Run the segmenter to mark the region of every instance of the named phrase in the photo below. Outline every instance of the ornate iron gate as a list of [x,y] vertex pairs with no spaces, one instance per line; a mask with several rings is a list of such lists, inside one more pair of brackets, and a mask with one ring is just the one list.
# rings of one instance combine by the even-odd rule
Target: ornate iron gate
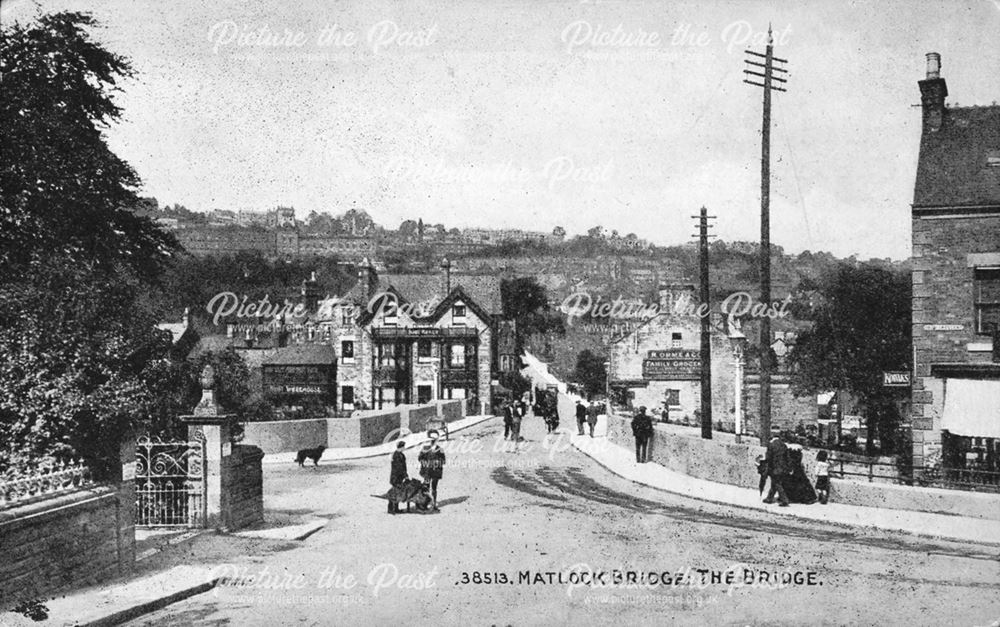
[[136,525],[142,527],[199,527],[205,524],[205,443],[203,439],[192,441],[165,441],[153,436],[142,436],[137,439],[136,456]]

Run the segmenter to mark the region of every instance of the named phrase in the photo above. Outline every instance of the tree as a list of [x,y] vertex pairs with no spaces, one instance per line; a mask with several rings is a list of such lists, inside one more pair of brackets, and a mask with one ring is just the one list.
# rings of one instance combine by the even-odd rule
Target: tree
[[121,263],[145,279],[154,278],[179,247],[173,236],[157,228],[150,218],[137,215],[131,209],[140,204],[136,192],[139,182],[137,174],[108,148],[101,130],[120,116],[120,110],[110,96],[119,79],[133,75],[128,61],[93,41],[85,29],[97,25],[89,14],[66,12],[41,16],[35,24],[5,24],[0,39],[0,72],[3,76],[4,96],[0,101],[0,125],[4,129],[0,165],[0,273],[13,277],[40,258],[57,254],[107,270]]
[[588,398],[604,393],[607,382],[607,370],[605,364],[605,359],[588,349],[584,349],[578,355],[573,377],[574,381],[582,386]]
[[516,321],[517,334],[516,338],[518,352],[522,351],[524,339],[534,334],[554,333],[560,335],[565,333],[564,321],[558,312],[553,310],[549,304],[547,292],[535,277],[520,277],[501,281],[501,294],[503,318]]
[[796,393],[807,394],[842,389],[856,396],[864,409],[869,428],[868,447],[871,452],[876,433],[884,448],[891,451],[899,417],[896,404],[899,392],[882,386],[882,371],[907,369],[911,361],[911,285],[908,273],[862,264],[841,263],[821,279],[815,304],[807,314],[815,326],[800,335],[789,355],[793,387]]
[[552,235],[559,239],[563,239],[566,235],[566,231],[564,227],[560,226],[556,226],[553,230]]
[[157,328],[143,297],[179,250],[176,239],[133,210],[142,204],[137,196],[138,176],[107,147],[101,130],[121,115],[110,94],[119,79],[132,75],[128,61],[91,40],[86,29],[96,24],[88,14],[66,12],[42,16],[34,24],[4,23],[0,39],[0,72],[4,77],[4,98],[0,100],[3,152],[0,168],[0,391],[0,471],[29,457],[84,457],[98,477],[114,471],[119,438],[138,422],[150,418],[154,403],[147,385],[150,367],[165,355],[170,343]]

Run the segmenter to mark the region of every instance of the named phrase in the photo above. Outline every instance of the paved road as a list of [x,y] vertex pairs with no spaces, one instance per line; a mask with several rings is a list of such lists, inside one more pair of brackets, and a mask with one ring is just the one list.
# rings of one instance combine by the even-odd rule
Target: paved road
[[[388,516],[383,502],[370,497],[387,489],[388,458],[323,465],[316,469],[266,466],[267,506],[277,516],[317,515],[330,519],[327,527],[299,543],[291,543],[268,555],[243,555],[221,570],[239,580],[137,620],[132,625],[326,625],[459,624],[463,625],[754,624],[989,625],[1000,617],[1000,548],[925,540],[809,523],[763,513],[726,508],[637,486],[602,469],[562,440],[546,444],[541,420],[531,419],[524,427],[528,448],[517,454],[495,450],[501,442],[499,421],[488,422],[454,437],[441,489],[440,513]],[[629,587],[614,571],[667,574],[681,585],[668,585],[656,580]],[[792,584],[776,587],[763,584],[762,576],[792,578]],[[201,556],[196,544],[187,559],[209,563],[219,555]],[[602,571],[592,577],[604,585],[571,585]],[[411,475],[416,473],[416,451],[408,452]],[[727,585],[727,572],[737,572],[736,585]],[[738,585],[749,574],[757,585]]]

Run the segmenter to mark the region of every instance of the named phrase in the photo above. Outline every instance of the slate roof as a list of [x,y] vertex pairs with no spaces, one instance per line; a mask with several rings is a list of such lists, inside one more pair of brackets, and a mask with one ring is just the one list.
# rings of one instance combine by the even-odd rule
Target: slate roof
[[914,195],[913,209],[932,208],[988,206],[1000,206],[1000,167],[987,165],[990,158],[1000,159],[1000,105],[976,107],[951,107],[945,109],[941,128],[937,132],[924,131],[921,140]]
[[[438,274],[396,274],[394,275],[379,275],[377,291],[385,291],[392,287],[399,293],[400,297],[411,303],[424,303],[431,309],[436,308],[447,295],[443,289],[443,278]],[[452,273],[450,286],[453,291],[458,286],[471,299],[489,314],[498,315],[502,313],[500,285],[500,278],[492,275],[466,275]],[[344,295],[344,300],[359,304],[366,303],[365,286],[358,282]]]

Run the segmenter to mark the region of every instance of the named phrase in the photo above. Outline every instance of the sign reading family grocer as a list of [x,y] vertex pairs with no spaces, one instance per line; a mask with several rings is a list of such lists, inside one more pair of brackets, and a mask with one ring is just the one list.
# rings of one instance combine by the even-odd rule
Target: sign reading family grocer
[[682,349],[647,350],[647,357],[643,361],[643,378],[647,380],[696,380],[700,379],[701,369],[700,354],[698,350]]

